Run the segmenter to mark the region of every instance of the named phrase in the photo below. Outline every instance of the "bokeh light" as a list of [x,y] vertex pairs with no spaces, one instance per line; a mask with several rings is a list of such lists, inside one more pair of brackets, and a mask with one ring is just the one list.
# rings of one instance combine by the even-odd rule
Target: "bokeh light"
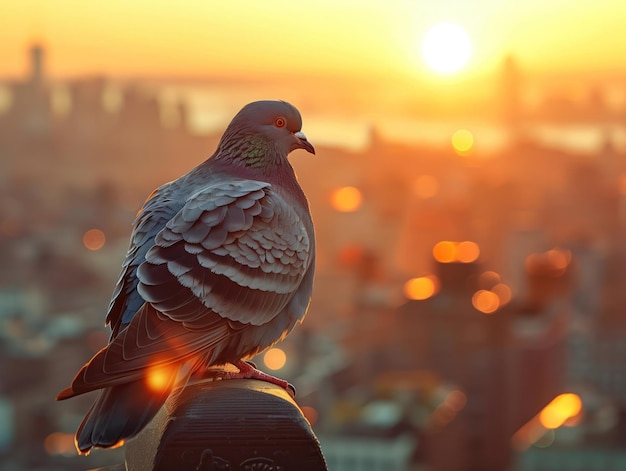
[[47,454],[52,455],[74,456],[76,453],[74,443],[74,434],[70,433],[54,432],[46,437],[44,440],[44,448]]
[[469,154],[472,149],[474,145],[474,136],[469,130],[465,129],[459,129],[453,133],[451,139],[451,143],[456,153],[463,156]]
[[86,248],[90,250],[95,251],[100,250],[104,246],[106,242],[106,238],[104,233],[102,230],[93,228],[95,229],[90,229],[84,233],[83,238],[83,243]]
[[413,300],[424,300],[433,296],[438,290],[439,286],[439,282],[438,278],[432,275],[418,277],[408,280],[404,285],[403,290],[406,298]]
[[479,311],[485,314],[491,314],[495,312],[500,306],[500,302],[499,298],[497,294],[491,291],[485,290],[478,290],[472,297],[472,305]]
[[474,242],[470,241],[464,241],[459,243],[456,247],[456,260],[463,263],[469,263],[473,262],[477,260],[480,254],[480,250],[478,245]]
[[467,263],[471,263],[477,260],[480,254],[480,248],[475,242],[469,241],[458,242],[450,241],[439,241],[433,248],[432,252],[434,259],[441,263],[450,263],[454,262]]
[[505,305],[511,301],[512,297],[512,291],[510,287],[504,283],[498,283],[492,287],[491,291],[497,295],[499,302],[501,306]]
[[467,398],[464,392],[460,390],[452,390],[447,396],[445,400],[446,405],[456,412],[461,411],[465,406],[467,402]]
[[554,443],[555,439],[555,435],[554,430],[548,430],[547,432],[537,439],[533,445],[538,448],[546,448],[550,446]]
[[524,262],[525,268],[529,273],[533,273],[541,269],[543,265],[543,258],[542,254],[538,253],[532,253],[526,257]]
[[357,188],[348,186],[334,190],[331,195],[331,204],[334,209],[340,212],[353,212],[359,209],[362,203],[362,196],[361,191]]
[[478,282],[480,287],[486,289],[491,289],[501,281],[501,275],[494,271],[489,270],[482,273],[479,277]]
[[439,241],[433,248],[433,256],[438,262],[445,263],[449,263],[454,261],[456,256],[456,244],[451,241]]
[[571,260],[571,252],[567,250],[556,249],[552,249],[548,251],[547,250],[546,255],[550,263],[556,270],[563,271],[567,268]]
[[268,369],[273,370],[279,370],[285,366],[287,359],[286,353],[282,349],[274,347],[270,349],[264,354],[263,359],[265,365]]
[[456,389],[449,392],[444,399],[435,409],[429,419],[429,425],[436,430],[439,430],[451,422],[462,409],[466,406],[467,400],[466,394],[460,390]]
[[559,277],[565,274],[572,260],[572,255],[570,250],[555,248],[544,252],[532,253],[525,258],[525,267],[528,273],[535,274],[549,274],[554,277]]
[[548,429],[555,429],[561,426],[570,418],[577,416],[582,411],[582,401],[578,395],[571,393],[565,393],[558,396],[549,403],[539,414],[539,419],[542,425]]

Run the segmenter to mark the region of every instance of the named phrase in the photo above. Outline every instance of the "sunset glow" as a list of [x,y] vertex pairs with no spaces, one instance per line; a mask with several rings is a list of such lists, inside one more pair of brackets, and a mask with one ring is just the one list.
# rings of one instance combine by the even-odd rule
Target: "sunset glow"
[[[300,410],[323,439],[334,432],[373,431],[368,449],[323,440],[329,464],[344,462],[349,469],[394,462],[404,469],[497,470],[538,462],[570,470],[572,450],[588,469],[623,468],[616,444],[624,425],[626,318],[624,247],[626,218],[626,0],[404,0],[126,1],[27,0],[2,3],[0,10],[0,245],[4,258],[0,268],[0,344],[6,394],[0,398],[0,449],[19,452],[8,460],[11,469],[106,469],[112,460],[97,452],[86,462],[75,453],[130,440],[163,401],[166,409],[196,400],[199,388],[230,388],[236,377],[266,378],[292,392],[281,380],[295,382]],[[69,399],[97,387],[121,392],[89,409],[90,398]],[[180,429],[194,430],[196,418],[178,414]],[[251,460],[230,462],[263,467],[260,451]],[[238,361],[249,359],[261,367],[260,376]],[[302,151],[303,132],[316,154]],[[52,398],[69,401],[51,409]],[[83,415],[90,416],[73,436]],[[246,437],[233,428],[231,438]]]
[[470,40],[466,32],[457,24],[448,22],[444,22],[436,25],[428,30],[422,44],[422,51],[424,59],[429,67],[435,71],[442,74],[450,74],[459,70],[465,66],[470,58],[472,49]]
[[[524,2],[486,0],[477,4],[470,2],[455,4],[454,8],[435,2],[420,4],[403,0],[360,4],[358,9],[349,1],[309,0],[295,3],[284,0],[225,2],[162,2],[134,1],[84,2],[32,0],[7,3],[2,10],[3,27],[0,33],[0,49],[3,59],[0,74],[16,75],[24,71],[22,48],[34,40],[46,42],[55,53],[53,74],[116,73],[130,75],[139,73],[188,75],[237,74],[247,70],[277,73],[305,71],[338,72],[350,75],[372,73],[410,71],[417,61],[415,47],[423,48],[434,70],[458,70],[468,58],[471,42],[472,63],[485,72],[509,53],[520,55],[533,70],[612,68],[626,40],[622,25],[626,6],[621,0],[604,0],[600,9],[594,0],[574,2],[530,0]],[[597,34],[597,24],[602,24],[602,34]],[[463,26],[453,26],[461,17]]]

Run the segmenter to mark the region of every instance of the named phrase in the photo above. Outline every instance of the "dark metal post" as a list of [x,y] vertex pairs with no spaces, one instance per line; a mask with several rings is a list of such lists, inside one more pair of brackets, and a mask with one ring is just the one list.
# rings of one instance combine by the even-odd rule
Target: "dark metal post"
[[205,380],[188,385],[178,394],[173,394],[155,418],[137,437],[126,444],[125,464],[128,471],[162,471],[166,470],[195,471],[306,471],[326,471],[327,467],[318,440],[297,404],[284,389],[264,381],[239,379],[216,381]]

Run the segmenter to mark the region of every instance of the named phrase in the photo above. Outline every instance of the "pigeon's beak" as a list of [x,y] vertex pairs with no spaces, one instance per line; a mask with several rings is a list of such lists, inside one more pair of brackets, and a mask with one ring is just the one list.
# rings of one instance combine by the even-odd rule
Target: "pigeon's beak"
[[297,148],[299,148],[303,149],[312,154],[315,154],[315,150],[312,144],[308,141],[306,136],[303,132],[299,131],[300,132],[295,132],[294,135],[297,139],[296,149]]

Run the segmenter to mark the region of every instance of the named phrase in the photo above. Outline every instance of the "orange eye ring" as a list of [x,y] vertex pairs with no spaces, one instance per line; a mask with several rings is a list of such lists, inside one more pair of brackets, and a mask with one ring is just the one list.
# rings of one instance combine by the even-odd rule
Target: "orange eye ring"
[[286,126],[286,119],[282,117],[279,117],[275,119],[274,124],[276,127],[281,128]]

